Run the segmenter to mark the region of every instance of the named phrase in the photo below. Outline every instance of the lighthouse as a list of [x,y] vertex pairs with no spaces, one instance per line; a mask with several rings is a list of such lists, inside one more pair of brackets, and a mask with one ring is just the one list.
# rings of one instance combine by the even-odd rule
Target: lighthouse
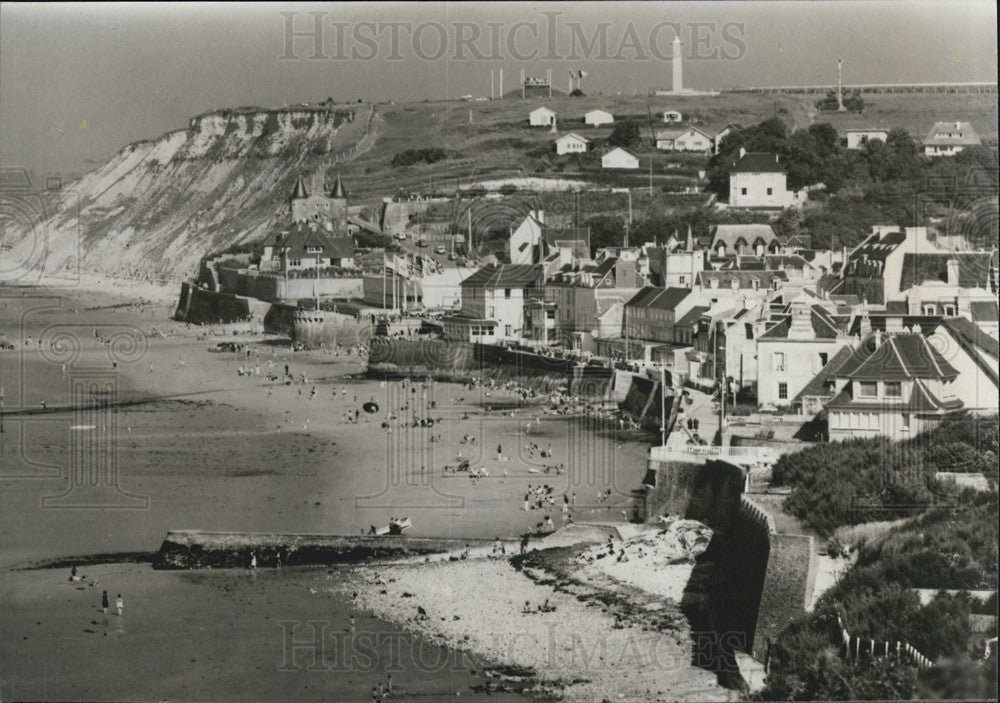
[[682,67],[681,40],[677,34],[673,40],[672,59],[672,65],[673,79],[671,89],[672,93],[678,94],[683,92]]

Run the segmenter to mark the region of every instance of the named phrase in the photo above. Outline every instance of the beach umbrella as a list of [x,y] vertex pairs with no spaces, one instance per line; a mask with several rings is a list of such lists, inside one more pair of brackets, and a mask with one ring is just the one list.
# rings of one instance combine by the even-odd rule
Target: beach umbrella
[[379,412],[379,407],[377,403],[369,401],[363,404],[363,408],[366,413],[373,414]]

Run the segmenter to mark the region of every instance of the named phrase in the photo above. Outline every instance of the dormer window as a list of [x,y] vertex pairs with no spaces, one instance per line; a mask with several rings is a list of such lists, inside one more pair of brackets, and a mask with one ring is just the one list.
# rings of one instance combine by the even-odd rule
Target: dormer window
[[754,277],[751,281],[752,289],[754,290],[758,290],[760,286],[760,279],[756,277]]
[[306,249],[307,253],[313,254],[317,254],[322,253],[324,247],[320,246],[308,246]]

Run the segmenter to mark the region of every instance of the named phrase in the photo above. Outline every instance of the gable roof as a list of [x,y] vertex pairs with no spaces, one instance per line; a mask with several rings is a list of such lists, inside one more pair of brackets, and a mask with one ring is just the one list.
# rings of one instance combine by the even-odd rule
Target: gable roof
[[712,231],[711,248],[715,248],[720,241],[726,244],[727,249],[735,248],[736,242],[741,238],[749,245],[753,245],[759,238],[767,245],[776,240],[776,236],[771,226],[767,224],[721,224],[715,226]]
[[787,281],[788,277],[786,271],[776,270],[748,271],[731,270],[722,270],[718,271],[703,271],[698,273],[700,285],[709,289],[712,280],[717,280],[719,288],[731,287],[733,278],[737,280],[739,288],[753,288],[752,279],[757,278],[762,289],[770,286],[776,281]]
[[607,115],[613,117],[612,113],[606,110],[602,109],[593,109],[585,113],[585,117],[597,114]]
[[547,114],[556,115],[554,111],[544,106],[540,106],[529,112],[529,115],[533,115],[537,113],[542,112]]
[[288,226],[277,227],[271,230],[261,243],[262,246],[273,246],[276,253],[285,252],[290,259],[300,259],[315,253],[306,251],[317,246],[321,248],[320,256],[333,259],[353,258],[355,251],[355,244],[353,238],[344,236],[336,236],[313,224],[302,222],[296,222]]
[[[836,318],[820,305],[812,305],[810,311],[810,323],[817,339],[835,339],[839,336],[846,333],[846,323],[841,319]],[[775,318],[780,321],[760,335],[759,339],[787,339],[791,321],[791,314],[784,314]]]
[[[842,368],[838,376],[845,376],[851,380],[878,381],[908,380],[919,379],[953,380],[959,376],[957,372],[923,334],[908,333],[887,336],[878,348],[853,369]],[[867,347],[868,341],[862,346]]]
[[[955,146],[959,145],[966,146],[980,145],[981,141],[969,122],[936,122],[922,143],[926,146]],[[947,136],[952,134],[956,136]]]
[[840,348],[821,370],[812,378],[792,400],[792,404],[801,403],[805,397],[831,397],[835,394],[827,388],[827,382],[833,380],[840,369],[856,352],[851,346],[845,346]]
[[776,154],[766,153],[747,153],[734,162],[731,173],[784,173],[784,169],[780,165]]
[[623,155],[636,160],[638,158],[620,147],[616,147],[603,155],[601,159],[617,154]]
[[568,133],[554,140],[557,144],[561,142],[566,140],[573,139],[580,141],[584,143],[590,143],[590,140],[578,134],[574,133]]
[[670,288],[644,287],[626,302],[626,306],[634,308],[657,309],[673,311],[679,303],[692,293],[691,289],[674,287]]
[[981,370],[992,382],[995,386],[1000,384],[1000,379],[997,372],[981,355],[985,354],[995,360],[1000,359],[1000,343],[985,333],[974,323],[963,317],[944,318],[941,326],[946,328]]
[[483,267],[461,282],[463,287],[503,288],[522,288],[535,286],[540,276],[540,268],[533,264],[505,264],[501,265],[489,265]]
[[900,290],[905,291],[912,287],[928,281],[938,281],[947,283],[947,265],[949,260],[955,260],[958,264],[958,285],[964,288],[989,288],[991,260],[993,256],[990,252],[949,252],[947,253],[904,253],[900,281]]
[[710,306],[694,306],[674,324],[677,326],[692,326],[696,325],[703,314],[710,310]]
[[695,132],[700,134],[711,140],[715,140],[715,135],[708,131],[694,126],[673,128],[657,131],[655,137],[657,140],[666,139],[676,139],[690,132]]

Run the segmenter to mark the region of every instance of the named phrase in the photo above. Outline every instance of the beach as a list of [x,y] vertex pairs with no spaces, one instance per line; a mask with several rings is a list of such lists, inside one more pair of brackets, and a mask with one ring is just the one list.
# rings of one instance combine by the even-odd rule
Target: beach
[[[446,642],[333,592],[325,569],[259,570],[255,578],[242,571],[155,572],[147,562],[170,529],[258,532],[361,534],[405,515],[414,536],[516,540],[526,530],[544,531],[575,522],[622,524],[631,510],[631,493],[645,473],[646,447],[600,418],[554,412],[550,399],[513,387],[425,382],[378,381],[364,378],[364,357],[341,350],[292,351],[289,344],[244,324],[199,328],[171,321],[173,303],[162,289],[127,295],[129,289],[7,288],[0,289],[0,331],[16,348],[0,353],[0,380],[5,396],[4,431],[0,438],[0,557],[3,697],[61,699],[362,700],[378,676],[366,666],[347,672],[280,671],[282,631],[276,622],[331,618],[341,624],[352,616],[393,638],[415,631],[453,658],[467,651],[461,642]],[[473,651],[477,658],[446,675],[407,665],[395,679],[410,697],[484,696],[481,663],[502,664]],[[112,613],[106,630],[98,606],[103,588],[126,598],[125,628]],[[68,582],[71,562],[96,581],[93,586]],[[479,588],[492,588],[493,572],[461,575]],[[73,388],[81,382],[97,384],[97,401]],[[391,660],[387,654],[374,657],[375,669]],[[360,409],[366,401],[380,406],[373,414]],[[469,471],[444,471],[468,461]],[[58,677],[47,667],[59,661]],[[587,625],[601,631],[605,620]]]

